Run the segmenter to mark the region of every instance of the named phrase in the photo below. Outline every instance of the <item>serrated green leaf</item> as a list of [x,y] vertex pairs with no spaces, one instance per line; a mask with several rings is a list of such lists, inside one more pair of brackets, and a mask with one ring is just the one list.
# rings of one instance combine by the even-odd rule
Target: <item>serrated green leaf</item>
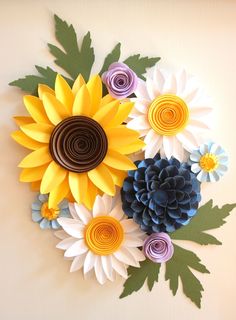
[[166,268],[165,279],[169,281],[169,286],[174,296],[178,289],[179,281],[179,277],[181,280],[184,294],[194,302],[200,309],[201,305],[201,300],[202,294],[200,293],[204,290],[200,282],[191,271],[190,268],[191,268],[202,273],[209,273],[209,272],[204,265],[200,263],[200,260],[195,253],[187,250],[176,245],[174,245],[174,254],[171,260],[166,263]]
[[172,239],[193,241],[202,245],[214,244],[219,245],[222,243],[213,236],[206,233],[205,231],[213,229],[218,228],[223,225],[226,221],[224,220],[236,206],[236,204],[226,204],[220,208],[217,206],[213,207],[213,201],[211,200],[199,208],[197,214],[193,217],[191,221],[188,225],[183,227],[172,233],[170,235]]
[[105,71],[107,71],[110,65],[115,62],[119,62],[118,61],[120,57],[121,49],[120,51],[121,45],[122,44],[118,43],[111,52],[111,53],[108,54],[105,59],[101,70],[99,73],[100,77]]
[[77,40],[77,36],[74,29],[73,25],[68,25],[66,21],[64,21],[56,15],[54,16],[55,22],[55,32],[56,38],[62,47],[63,47],[64,51],[52,44],[48,44],[50,51],[55,57],[55,63],[62,68],[75,80],[79,73],[81,73],[86,81],[88,81],[94,61],[94,51],[91,45],[91,40],[89,31],[83,38],[81,48],[79,49]]
[[[39,66],[35,66],[40,75],[28,75],[23,78],[13,81],[8,85],[13,86],[14,86],[18,87],[24,91],[31,93],[33,95],[37,95],[37,91],[39,83],[40,84],[45,84],[54,89],[56,74],[57,76],[57,72],[56,72],[50,68],[49,67],[45,68]],[[67,82],[71,85],[72,83],[71,79],[65,78]]]
[[160,57],[155,57],[151,58],[147,57],[140,57],[140,54],[135,54],[137,55],[133,55],[127,58],[124,62],[126,64],[136,73],[138,77],[144,80],[146,78],[142,75],[145,73],[146,73],[146,69],[151,67],[155,65],[160,59]]
[[147,278],[147,282],[149,290],[151,291],[155,282],[158,282],[158,278],[161,264],[154,263],[148,259],[140,263],[140,268],[132,267],[128,267],[128,272],[129,278],[125,281],[124,285],[124,289],[121,295],[120,294],[120,298],[123,298],[133,293],[134,292],[139,290],[143,285]]

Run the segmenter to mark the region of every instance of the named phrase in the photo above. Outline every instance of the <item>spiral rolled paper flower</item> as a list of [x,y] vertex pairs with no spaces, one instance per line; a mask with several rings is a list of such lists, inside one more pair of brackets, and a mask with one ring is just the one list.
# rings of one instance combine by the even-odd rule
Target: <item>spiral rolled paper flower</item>
[[134,219],[134,221],[140,225],[142,230],[150,234],[156,232],[172,232],[184,225],[188,224],[191,218],[196,214],[201,197],[200,194],[200,184],[193,173],[190,171],[189,166],[185,163],[181,163],[173,157],[169,160],[165,159],[161,159],[158,153],[154,158],[150,158],[136,162],[137,170],[128,171],[128,176],[124,181],[121,191],[121,196],[123,204],[123,209],[127,216]]
[[126,102],[122,103],[118,100],[113,99],[109,94],[103,97],[101,76],[95,75],[86,84],[81,74],[78,76],[71,88],[62,76],[57,75],[54,90],[45,85],[40,84],[38,88],[39,97],[31,96],[24,96],[24,104],[30,115],[26,117],[16,117],[15,120],[21,129],[12,133],[12,137],[20,144],[32,151],[23,159],[19,165],[22,169],[20,181],[38,185],[38,188],[42,194],[49,194],[48,204],[49,208],[55,208],[63,198],[67,198],[78,203],[82,203],[88,208],[92,208],[96,195],[105,193],[111,195],[115,194],[115,186],[122,186],[127,171],[135,168],[134,164],[126,155],[139,150],[145,145],[139,138],[139,133],[126,127],[123,123],[127,118],[133,107],[133,102]]
[[126,64],[117,62],[112,64],[111,64],[107,72],[106,72],[102,75],[102,79],[108,90],[110,95],[118,99],[126,98],[134,92],[137,86],[138,80],[137,76]]
[[134,108],[129,118],[128,127],[139,131],[146,144],[145,149],[145,158],[152,158],[161,150],[169,160],[173,156],[181,161],[184,159],[184,149],[191,153],[198,145],[202,133],[207,130],[210,122],[208,117],[211,113],[211,109],[209,106],[209,99],[202,90],[195,79],[183,70],[175,74],[166,70],[159,69],[158,63],[154,67],[149,69],[146,77],[146,81],[139,79],[137,87],[134,93],[137,96],[131,100],[135,102]]
[[167,233],[161,232],[159,233],[154,233],[147,237],[144,242],[143,249],[145,256],[152,261],[156,263],[162,263],[167,261],[171,259],[173,255],[174,251],[174,248],[171,239]]
[[134,221],[127,218],[122,209],[121,201],[117,198],[116,200],[105,194],[102,197],[98,195],[95,200],[93,208],[91,211],[86,208],[82,205],[75,204],[70,203],[70,211],[73,219],[63,218],[59,218],[59,223],[63,229],[62,233],[56,233],[56,235],[63,240],[56,247],[65,251],[65,257],[73,259],[70,271],[73,272],[83,268],[84,275],[93,270],[97,279],[100,284],[104,284],[107,280],[114,281],[117,274],[127,279],[128,275],[127,270],[128,265],[139,267],[139,262],[145,260],[143,252],[138,248],[143,246],[143,238],[145,235]]

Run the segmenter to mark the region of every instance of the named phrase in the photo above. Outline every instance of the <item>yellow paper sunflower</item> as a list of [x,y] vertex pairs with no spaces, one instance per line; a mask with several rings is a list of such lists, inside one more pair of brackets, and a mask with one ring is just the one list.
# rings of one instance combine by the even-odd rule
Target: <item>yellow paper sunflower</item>
[[86,84],[83,78],[80,74],[71,89],[67,82],[61,76],[57,75],[54,90],[45,85],[38,85],[38,97],[29,95],[24,96],[24,103],[30,117],[15,117],[16,122],[20,126],[20,130],[12,133],[12,137],[20,144],[33,151],[22,160],[19,165],[23,169],[20,175],[20,181],[31,183],[33,188],[38,188],[43,195],[49,193],[48,206],[55,207],[64,197],[69,197],[79,203],[84,203],[88,208],[92,208],[96,195],[105,193],[111,196],[115,194],[115,185],[121,186],[127,171],[137,168],[126,155],[135,152],[142,148],[144,144],[139,138],[139,132],[129,129],[123,123],[127,118],[133,106],[131,102],[122,103],[108,95],[102,98],[102,82],[98,75],[93,76]]

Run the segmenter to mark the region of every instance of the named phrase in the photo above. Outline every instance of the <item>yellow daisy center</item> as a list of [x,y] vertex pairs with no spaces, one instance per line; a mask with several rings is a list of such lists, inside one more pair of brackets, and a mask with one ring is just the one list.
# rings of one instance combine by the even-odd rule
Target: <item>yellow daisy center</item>
[[46,202],[44,203],[43,204],[41,208],[41,214],[43,218],[45,218],[50,221],[53,220],[55,220],[59,215],[59,210],[57,209],[52,209],[54,208],[49,209],[48,207],[48,203]]
[[85,230],[85,239],[86,243],[89,248],[94,254],[101,255],[108,255],[113,253],[117,251],[123,241],[124,237],[124,231],[119,221],[114,218],[110,216],[98,216],[100,217],[93,218],[88,224]]
[[148,115],[148,119],[152,129],[156,131],[159,135],[170,136],[175,135],[183,130],[186,126],[188,122],[189,118],[189,110],[185,102],[179,97],[175,95],[171,94],[164,94],[159,96],[154,100],[152,102],[149,108]]
[[204,171],[209,172],[213,171],[214,170],[218,167],[219,164],[218,159],[215,154],[209,153],[207,153],[201,157],[199,162],[200,166]]

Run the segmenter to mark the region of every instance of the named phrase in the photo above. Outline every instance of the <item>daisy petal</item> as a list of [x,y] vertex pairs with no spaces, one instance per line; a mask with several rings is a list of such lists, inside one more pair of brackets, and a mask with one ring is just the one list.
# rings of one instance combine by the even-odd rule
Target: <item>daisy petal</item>
[[95,256],[96,257],[91,251],[88,251],[88,253],[86,255],[84,262],[83,270],[84,274],[88,273],[92,268],[94,268],[96,258],[95,260]]
[[67,233],[68,234],[73,237],[77,239],[82,239],[84,235],[84,225],[77,220],[75,220],[68,218],[58,218],[58,222]]
[[191,170],[193,173],[197,173],[202,170],[201,169],[201,168],[198,163],[194,163],[193,165],[192,163]]
[[[156,133],[155,135],[151,133],[149,136],[149,132],[148,135],[145,137],[144,142],[146,143],[145,154],[145,158],[153,158],[157,153],[159,151],[162,144],[163,139],[162,136],[158,136]],[[152,140],[148,143],[150,136],[151,134],[153,136]]]
[[107,255],[109,256],[101,256],[101,261],[103,269],[103,271],[104,271],[106,275],[109,280],[112,280],[112,269],[111,256]]
[[163,147],[165,154],[168,159],[170,159],[173,154],[174,143],[175,137],[173,136],[163,136]]
[[105,193],[102,197],[104,204],[105,209],[104,213],[109,214],[112,209],[112,197],[111,197],[106,194]]
[[122,209],[122,204],[120,203],[117,205],[116,205],[110,213],[109,216],[110,216],[118,220],[119,221],[123,218],[124,214],[123,210]]
[[144,261],[146,259],[142,251],[137,248],[129,248],[131,247],[127,248],[127,249],[137,262],[138,261]]
[[144,81],[140,79],[138,79],[138,83],[135,91],[135,95],[139,98],[149,100],[151,100],[147,90],[146,85]]
[[120,222],[123,228],[125,233],[129,233],[139,229],[140,228],[138,224],[136,223],[131,219],[125,219]]
[[102,197],[98,195],[95,200],[93,208],[93,217],[95,217],[99,216],[104,215],[105,211],[105,207],[104,202]]
[[71,237],[67,238],[63,240],[56,245],[56,248],[63,250],[66,250],[78,240],[74,239],[76,238]]
[[62,240],[68,238],[68,234],[63,230],[59,230],[55,232],[54,231],[54,235],[58,238]]
[[87,254],[83,254],[81,255],[80,255],[74,258],[71,265],[70,270],[70,272],[74,272],[81,269],[83,266],[86,255]]
[[218,173],[215,171],[211,171],[213,172],[209,172],[209,178],[210,182],[214,182],[218,181],[220,177]]
[[126,264],[131,266],[138,267],[139,265],[138,261],[136,261],[129,251],[128,250],[128,249],[122,246],[115,252],[113,254],[118,260]]
[[88,249],[83,239],[79,239],[81,240],[76,241],[71,247],[66,250],[64,255],[66,256],[64,257],[74,257],[82,254],[88,251]]
[[97,279],[100,284],[104,284],[106,282],[107,278],[104,271],[103,270],[101,259],[101,257],[100,256],[96,256],[95,265],[94,270],[95,268],[95,274]]
[[89,210],[83,205],[82,205],[75,203],[74,206],[77,214],[80,219],[85,225],[91,220],[92,216]]
[[135,118],[128,122],[127,127],[134,130],[147,129],[151,128],[146,115],[142,115],[140,116],[139,116]]
[[143,240],[142,240],[131,235],[128,235],[126,234],[123,244],[124,246],[129,247],[139,247],[143,245]]
[[126,279],[128,276],[127,269],[124,264],[125,263],[123,263],[118,260],[113,256],[111,256],[111,260],[112,266],[116,272],[124,278]]
[[194,136],[190,131],[187,131],[186,129],[176,135],[179,141],[183,144],[184,148],[191,152],[193,150],[198,146],[196,145],[198,145]]

